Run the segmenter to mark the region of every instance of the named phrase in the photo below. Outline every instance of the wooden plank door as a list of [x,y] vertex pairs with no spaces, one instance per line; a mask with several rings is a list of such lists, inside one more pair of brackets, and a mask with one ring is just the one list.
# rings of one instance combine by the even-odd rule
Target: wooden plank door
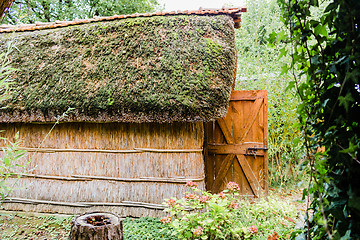
[[238,183],[241,189],[241,194],[251,196],[266,195],[268,190],[268,162],[267,145],[268,141],[267,100],[267,90],[257,90],[253,91],[233,91],[231,97],[228,112],[225,117],[213,122],[205,123],[205,157],[206,179],[206,190],[217,193],[225,189],[227,182],[232,181]]

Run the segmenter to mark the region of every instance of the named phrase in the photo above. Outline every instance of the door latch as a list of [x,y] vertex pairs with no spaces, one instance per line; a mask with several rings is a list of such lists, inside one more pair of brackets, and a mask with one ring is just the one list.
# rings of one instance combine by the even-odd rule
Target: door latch
[[255,145],[256,146],[252,147],[246,149],[246,154],[244,155],[252,155],[256,156],[256,154],[258,150],[262,150],[267,151],[268,149],[266,146],[266,145],[263,147],[258,147]]

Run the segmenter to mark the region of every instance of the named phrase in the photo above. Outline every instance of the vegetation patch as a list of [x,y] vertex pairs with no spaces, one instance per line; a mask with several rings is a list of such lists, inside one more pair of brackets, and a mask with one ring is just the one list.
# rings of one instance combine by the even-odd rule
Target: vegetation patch
[[42,239],[56,239],[63,240],[68,239],[69,232],[71,227],[71,223],[72,217],[68,216],[53,215],[45,214],[47,215],[36,214],[7,212],[2,211],[0,214],[0,239],[4,240],[25,239],[31,239],[35,240]]
[[268,197],[267,199],[253,200],[239,196],[240,187],[236,182],[228,182],[227,189],[217,194],[212,194],[208,192],[204,192],[197,188],[197,183],[190,181],[187,184],[190,191],[185,193],[183,198],[179,199],[173,198],[167,199],[165,204],[169,207],[164,210],[169,214],[161,219],[164,224],[171,226],[172,234],[180,239],[187,240],[195,240],[199,239],[208,240],[226,239],[226,240],[249,239],[288,239],[295,228],[297,214],[295,205],[293,205],[287,200],[283,200],[279,202],[280,198]]
[[[266,239],[270,235],[274,235],[274,231],[279,235],[280,239],[287,239],[290,233],[295,230],[295,223],[292,221],[297,221],[297,213],[303,213],[305,208],[304,204],[301,200],[301,190],[278,190],[272,189],[267,201],[265,198],[255,201],[248,200],[239,202],[239,206],[234,213],[237,221],[239,220],[244,226],[244,231],[251,232],[254,234],[248,234],[248,239]],[[67,240],[71,229],[71,223],[73,216],[42,214],[36,214],[0,211],[0,239],[4,240],[23,239],[30,239]],[[142,217],[144,218],[126,218],[123,220],[124,240],[165,240],[178,239],[177,236],[172,234],[173,230],[169,225],[161,223],[159,218]],[[257,234],[255,228],[251,226],[256,226]],[[235,229],[236,225],[231,227]]]

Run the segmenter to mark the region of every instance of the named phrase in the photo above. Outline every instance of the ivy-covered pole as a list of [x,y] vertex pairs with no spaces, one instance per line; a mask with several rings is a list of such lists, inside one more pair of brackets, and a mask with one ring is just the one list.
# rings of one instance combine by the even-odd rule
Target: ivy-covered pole
[[313,197],[306,226],[298,237],[302,239],[360,239],[360,91],[360,0],[336,0],[326,1],[325,11],[320,11],[318,0],[279,0],[283,13],[283,20],[290,30],[290,36],[288,40],[292,43],[292,63],[287,66],[287,70],[294,73],[295,81],[291,84],[296,87],[302,102],[298,109],[299,116],[305,135],[311,174],[311,183],[305,193]]

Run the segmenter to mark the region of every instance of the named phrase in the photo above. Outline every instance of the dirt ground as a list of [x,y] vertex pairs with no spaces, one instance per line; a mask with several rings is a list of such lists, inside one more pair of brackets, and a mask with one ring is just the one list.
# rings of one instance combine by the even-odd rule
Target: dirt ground
[[0,239],[3,240],[17,239],[40,240],[53,240],[68,239],[69,232],[71,227],[71,221],[73,217],[69,215],[31,213],[20,212],[4,211],[0,211]]

